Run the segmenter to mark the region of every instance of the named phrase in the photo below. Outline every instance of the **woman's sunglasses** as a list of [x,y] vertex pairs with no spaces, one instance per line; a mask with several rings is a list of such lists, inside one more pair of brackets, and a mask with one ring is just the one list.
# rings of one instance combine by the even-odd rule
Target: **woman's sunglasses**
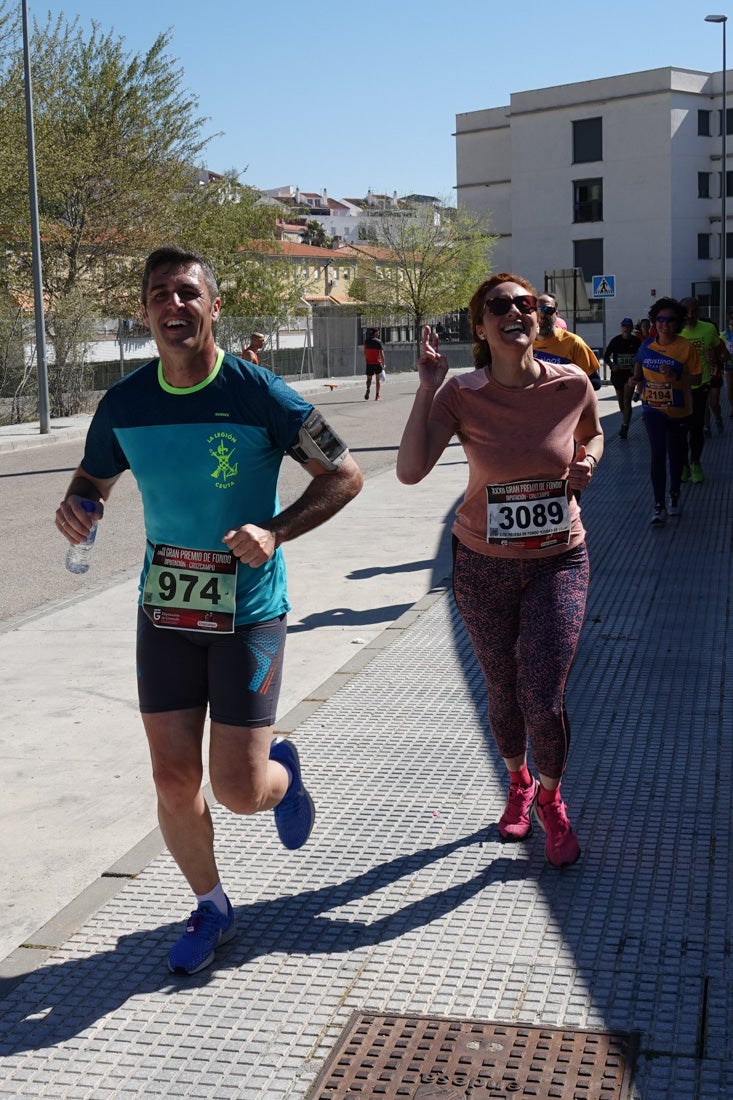
[[486,299],[484,309],[494,316],[503,316],[507,314],[513,305],[523,314],[529,314],[536,311],[537,307],[537,298],[532,295],[520,295],[515,297],[499,296]]

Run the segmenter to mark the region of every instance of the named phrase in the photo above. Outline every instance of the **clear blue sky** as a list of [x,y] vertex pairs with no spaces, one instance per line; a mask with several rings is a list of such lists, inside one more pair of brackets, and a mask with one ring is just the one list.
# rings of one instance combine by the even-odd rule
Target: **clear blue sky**
[[[243,181],[263,189],[287,184],[346,198],[376,191],[455,196],[455,114],[507,104],[512,92],[667,66],[713,71],[722,68],[722,27],[704,23],[705,14],[730,13],[703,0],[672,0],[666,3],[637,0],[564,0],[542,4],[450,3],[374,0],[367,4],[306,4],[292,0],[70,0],[28,0],[30,17],[44,24],[47,12],[78,18],[83,29],[94,19],[106,30],[115,29],[132,53],[146,50],[159,32],[172,28],[171,52],[183,67],[186,87],[198,96],[202,113],[210,118],[208,133],[222,132],[209,145],[205,165],[213,170],[246,169]],[[731,14],[727,54],[733,68],[733,10]]]

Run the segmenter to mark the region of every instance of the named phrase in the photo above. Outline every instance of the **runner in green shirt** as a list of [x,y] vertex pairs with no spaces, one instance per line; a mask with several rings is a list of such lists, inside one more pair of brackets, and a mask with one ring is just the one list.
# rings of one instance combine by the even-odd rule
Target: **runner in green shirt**
[[714,371],[718,371],[719,359],[718,350],[721,342],[716,326],[711,323],[699,320],[699,305],[696,298],[689,297],[682,300],[681,304],[686,313],[686,323],[679,334],[695,346],[701,360],[703,369],[701,382],[692,388],[692,410],[688,431],[688,454],[681,480],[686,481],[691,479],[693,483],[701,483],[704,479],[701,458],[704,445],[704,432],[705,416],[711,380]]

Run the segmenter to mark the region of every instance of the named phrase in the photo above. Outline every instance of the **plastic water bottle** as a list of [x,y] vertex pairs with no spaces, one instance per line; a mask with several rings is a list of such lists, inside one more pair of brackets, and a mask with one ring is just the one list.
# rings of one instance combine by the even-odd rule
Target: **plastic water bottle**
[[[95,517],[85,541],[78,544],[70,544],[68,548],[65,562],[66,570],[76,574],[83,574],[87,572],[90,566],[90,561],[97,531],[98,521]],[[82,500],[82,506],[87,513],[96,513],[96,505],[94,501],[88,500]]]

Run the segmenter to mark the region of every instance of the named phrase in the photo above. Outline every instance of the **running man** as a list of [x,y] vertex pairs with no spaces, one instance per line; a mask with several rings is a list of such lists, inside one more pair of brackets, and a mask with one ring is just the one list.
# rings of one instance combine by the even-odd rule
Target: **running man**
[[688,442],[683,469],[682,480],[698,484],[705,480],[701,460],[704,444],[704,428],[708,399],[713,372],[718,369],[720,339],[716,326],[699,318],[699,304],[697,298],[689,297],[680,301],[686,315],[685,325],[678,334],[695,347],[702,366],[702,374],[699,381],[691,384],[692,406],[688,424]]
[[599,363],[592,349],[576,334],[560,327],[557,323],[557,298],[546,292],[538,297],[538,334],[534,344],[534,357],[545,362],[557,365],[573,364],[581,368],[590,378],[594,389],[599,389],[601,385]]
[[611,339],[603,355],[604,361],[611,366],[611,380],[622,416],[622,425],[618,433],[621,439],[627,439],[632,414],[633,370],[635,357],[641,342],[633,333],[633,319],[626,317],[621,321],[620,333]]
[[[204,257],[175,247],[157,250],[147,258],[142,285],[142,315],[155,340],[160,356],[118,382],[105,394],[90,425],[83,458],[56,513],[56,526],[71,544],[84,540],[91,521],[83,502],[107,503],[114,484],[127,468],[135,475],[143,499],[147,545],[140,586],[137,645],[139,704],[150,749],[161,830],[170,851],[197,899],[185,932],[169,951],[170,971],[194,974],[213,961],[215,948],[235,935],[235,917],[217,870],[211,814],[202,793],[202,744],[207,706],[210,711],[209,777],[217,801],[237,815],[273,810],[280,841],[291,850],[306,844],[316,812],[302,780],[298,753],[291,741],[273,738],[289,605],[281,545],[324,523],[360,491],[362,474],[342,441],[310,404],[270,372],[216,348],[212,327],[222,308],[215,275]],[[278,473],[285,452],[301,463],[312,479],[299,499],[280,513],[276,493]]]

